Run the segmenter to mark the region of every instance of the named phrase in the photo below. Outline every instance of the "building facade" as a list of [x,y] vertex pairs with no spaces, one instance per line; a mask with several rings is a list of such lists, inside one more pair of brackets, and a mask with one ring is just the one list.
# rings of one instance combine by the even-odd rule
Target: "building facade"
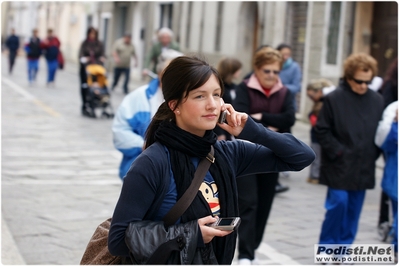
[[[135,46],[139,60],[137,68],[132,69],[132,78],[140,78],[145,56],[155,39],[155,31],[161,27],[169,27],[175,32],[174,39],[178,41],[184,54],[199,53],[205,56],[211,64],[215,65],[224,56],[234,56],[243,63],[243,75],[250,71],[252,56],[257,47],[264,44],[274,47],[283,42],[293,46],[293,59],[299,63],[303,71],[302,90],[297,99],[299,108],[298,118],[306,119],[311,105],[306,96],[306,86],[310,79],[324,77],[336,83],[342,74],[342,67],[344,59],[353,52],[364,52],[370,54],[379,61],[379,76],[383,76],[391,61],[397,57],[398,43],[398,2],[323,2],[241,1],[194,1],[160,2],[146,1],[128,2],[119,2],[2,2],[2,10],[8,15],[2,28],[2,37],[12,27],[16,27],[21,36],[29,36],[32,26],[39,28],[40,35],[44,36],[47,28],[52,27],[62,42],[62,49],[68,61],[77,62],[77,55],[80,44],[85,37],[87,26],[93,26],[99,29],[99,35],[105,46],[107,55],[110,59],[112,43],[126,32],[132,33],[132,41]],[[112,61],[108,59],[107,68],[112,68]]]

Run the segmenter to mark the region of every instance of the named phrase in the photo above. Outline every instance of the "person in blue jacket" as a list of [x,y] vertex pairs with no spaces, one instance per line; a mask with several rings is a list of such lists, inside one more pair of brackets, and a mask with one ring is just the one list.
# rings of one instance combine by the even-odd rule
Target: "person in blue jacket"
[[13,67],[15,63],[15,61],[20,44],[19,39],[19,38],[15,33],[15,28],[11,29],[11,34],[6,40],[5,44],[8,49],[9,55],[9,74],[12,74]]
[[276,48],[282,54],[283,58],[283,65],[279,75],[282,82],[284,86],[285,86],[290,90],[293,95],[295,110],[297,110],[296,99],[296,94],[301,91],[302,73],[299,64],[291,58],[292,49],[290,45],[283,43]]
[[375,139],[375,144],[383,150],[385,159],[385,164],[383,178],[381,184],[383,191],[387,194],[391,201],[393,220],[392,227],[390,234],[392,237],[392,244],[394,244],[395,252],[396,254],[398,252],[397,241],[397,237],[398,219],[397,215],[398,211],[398,101],[395,101],[386,107],[377,128]]
[[144,144],[144,135],[150,122],[152,117],[158,109],[159,105],[163,102],[163,98],[159,76],[170,60],[183,54],[174,50],[169,49],[164,51],[158,60],[157,70],[158,78],[152,79],[149,84],[140,87],[134,90],[125,96],[117,111],[113,121],[112,132],[113,130],[113,141],[115,148],[119,150],[123,155],[119,171],[119,176],[122,180],[129,169],[131,164],[142,151]]
[[[239,217],[236,178],[244,178],[248,175],[261,172],[300,171],[314,160],[315,155],[311,148],[289,133],[281,133],[275,132],[254,121],[248,114],[235,111],[232,105],[223,103],[222,98],[224,89],[222,80],[218,72],[206,62],[194,56],[180,56],[171,61],[164,71],[161,78],[164,101],[160,106],[152,119],[145,136],[145,149],[132,164],[124,179],[120,195],[113,214],[108,239],[108,248],[111,254],[126,259],[135,255],[125,242],[126,236],[131,236],[126,230],[130,224],[144,220],[160,221],[182,195],[190,185],[199,161],[207,156],[213,145],[214,149],[214,159],[194,199],[175,225],[166,228],[164,232],[181,231],[180,242],[181,252],[173,252],[165,264],[231,264],[234,256],[237,235],[237,231],[223,231],[207,225],[217,221],[216,217]],[[217,141],[217,135],[213,132],[222,111],[227,111],[226,121],[218,126],[241,140],[229,141]],[[163,244],[163,240],[157,236],[161,232],[149,231],[145,241],[137,241],[132,245],[147,248],[156,248]]]
[[28,42],[25,45],[25,50],[27,55],[28,69],[28,79],[30,84],[33,84],[36,80],[37,73],[39,69],[39,59],[42,53],[41,48],[41,42],[39,37],[38,36],[38,30],[33,28],[32,33],[32,37],[30,37]]

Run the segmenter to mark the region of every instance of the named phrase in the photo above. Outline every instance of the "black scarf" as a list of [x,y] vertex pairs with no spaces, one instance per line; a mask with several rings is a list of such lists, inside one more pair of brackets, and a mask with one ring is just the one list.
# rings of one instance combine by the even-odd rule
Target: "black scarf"
[[[155,134],[155,140],[166,146],[169,150],[171,158],[171,164],[177,188],[177,200],[182,196],[191,183],[194,176],[195,169],[193,164],[190,159],[192,157],[205,158],[211,149],[211,145],[215,144],[217,139],[216,135],[212,130],[206,131],[204,137],[199,137],[180,128],[172,121],[163,121],[160,125]],[[223,155],[215,147],[215,162],[210,167],[210,172],[218,188],[220,208],[220,217],[234,217],[239,216],[237,198],[237,189],[235,179],[232,175],[231,168],[227,163]],[[234,255],[237,233],[234,232],[225,237],[215,237],[212,241],[212,246],[219,264],[231,264]],[[200,191],[199,190],[197,195],[190,206],[182,216],[181,221],[182,223],[198,219],[212,214],[210,207]]]

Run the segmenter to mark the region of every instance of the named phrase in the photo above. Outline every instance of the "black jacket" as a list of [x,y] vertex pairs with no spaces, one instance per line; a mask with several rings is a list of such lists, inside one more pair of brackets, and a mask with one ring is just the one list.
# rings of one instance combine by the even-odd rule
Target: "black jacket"
[[295,122],[295,111],[293,95],[286,87],[282,87],[279,91],[273,94],[268,97],[263,93],[258,90],[247,86],[247,82],[245,81],[239,84],[236,90],[236,97],[232,104],[237,111],[246,113],[249,115],[260,112],[262,113],[262,120],[254,120],[266,127],[271,126],[277,128],[279,133],[291,133],[291,128]]
[[[197,220],[195,220],[190,222],[171,226],[166,230],[163,222],[140,221],[131,223],[126,231],[126,236],[125,240],[130,252],[130,257],[134,265],[135,264],[170,264],[174,265],[185,264],[219,264],[209,243],[201,248],[197,248],[197,245],[199,229]],[[171,246],[175,246],[178,250],[173,251],[166,261],[159,261],[161,254],[160,252],[155,253],[156,262],[149,260],[160,245],[165,244]]]
[[379,149],[374,143],[374,138],[376,130],[384,108],[382,96],[377,93],[369,89],[365,94],[361,95],[354,92],[346,81],[341,80],[338,88],[324,98],[324,102],[315,129],[316,136],[322,148],[322,161],[320,171],[320,183],[328,186],[334,189],[353,190],[373,189],[375,185],[375,161],[379,155]]

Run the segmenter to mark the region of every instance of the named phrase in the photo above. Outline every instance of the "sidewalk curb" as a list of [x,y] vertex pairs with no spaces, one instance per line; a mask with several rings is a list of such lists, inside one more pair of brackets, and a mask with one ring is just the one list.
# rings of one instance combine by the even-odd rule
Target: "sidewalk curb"
[[1,263],[4,265],[26,265],[26,263],[23,258],[10,231],[6,222],[2,216],[1,225]]

